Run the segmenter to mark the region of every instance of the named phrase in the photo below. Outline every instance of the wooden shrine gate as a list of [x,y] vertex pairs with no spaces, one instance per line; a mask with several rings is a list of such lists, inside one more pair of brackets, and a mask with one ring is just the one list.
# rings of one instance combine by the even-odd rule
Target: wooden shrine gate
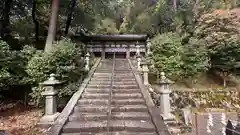
[[85,49],[86,48],[88,52],[93,53],[96,57],[100,57],[105,58],[112,57],[114,53],[117,58],[127,58],[135,56],[138,47],[140,52],[142,56],[144,56],[147,50],[147,42],[148,36],[146,35],[132,35],[128,34],[126,35],[99,35],[83,36],[75,35],[74,38],[75,42],[84,42],[86,45]]

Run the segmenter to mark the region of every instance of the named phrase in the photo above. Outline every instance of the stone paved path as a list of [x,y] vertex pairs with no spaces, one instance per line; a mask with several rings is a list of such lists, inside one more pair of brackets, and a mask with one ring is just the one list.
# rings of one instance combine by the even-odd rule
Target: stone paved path
[[[62,135],[159,135],[159,126],[154,125],[153,118],[149,112],[151,112],[147,105],[147,100],[143,97],[146,97],[140,88],[130,67],[130,65],[127,59],[105,59],[100,62],[86,88],[79,99],[72,112],[65,123],[62,127],[60,133]],[[51,132],[53,133],[55,129],[59,125],[55,125]],[[162,130],[163,134],[160,135],[166,135],[164,130]]]

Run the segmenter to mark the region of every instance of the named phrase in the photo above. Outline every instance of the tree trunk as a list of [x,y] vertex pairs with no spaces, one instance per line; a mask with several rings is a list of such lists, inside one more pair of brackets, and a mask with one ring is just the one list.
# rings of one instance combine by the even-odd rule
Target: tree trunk
[[10,33],[9,24],[10,26],[10,11],[13,0],[4,0],[4,7],[1,20],[0,35],[2,38],[3,38],[9,35]]
[[58,15],[59,5],[59,0],[52,0],[52,8],[50,21],[48,30],[48,34],[45,47],[45,52],[51,52],[52,48],[52,44],[55,38],[56,32],[56,28]]
[[39,40],[38,36],[39,38],[39,23],[36,18],[36,0],[33,0],[33,1],[32,5],[33,3],[32,11],[32,19],[35,25],[35,40],[38,41]]
[[174,10],[177,11],[177,0],[172,0]]
[[74,8],[76,4],[76,0],[72,0],[71,3],[71,7],[68,8],[70,8],[69,11],[69,12],[66,24],[65,32],[65,36],[68,34],[69,28],[71,24],[73,12],[74,12]]

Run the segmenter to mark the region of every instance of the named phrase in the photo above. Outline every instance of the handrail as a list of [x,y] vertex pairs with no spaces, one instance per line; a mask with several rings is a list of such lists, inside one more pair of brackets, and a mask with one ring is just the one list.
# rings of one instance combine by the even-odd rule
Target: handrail
[[115,54],[114,52],[113,60],[112,71],[111,80],[109,92],[108,106],[108,110],[107,125],[107,134],[110,135],[111,134],[110,131],[110,122],[112,111],[111,110],[112,96],[113,80],[114,82],[113,78],[114,80],[114,76],[115,64]]

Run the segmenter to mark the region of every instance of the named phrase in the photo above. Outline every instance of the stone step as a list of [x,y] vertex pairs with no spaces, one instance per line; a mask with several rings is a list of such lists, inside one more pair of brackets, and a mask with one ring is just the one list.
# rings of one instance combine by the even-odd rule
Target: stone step
[[[113,99],[111,103],[113,105],[132,105],[145,104],[145,101],[142,99],[117,99],[119,100]],[[81,99],[78,101],[79,105],[108,105],[109,100],[107,99]]]
[[106,130],[107,125],[107,121],[86,121],[88,122],[84,121],[84,122],[75,121],[73,122],[67,122],[65,126],[63,127],[62,132],[65,133],[79,133],[83,132],[100,133],[106,131],[107,129]]
[[[124,93],[113,93],[113,99],[121,99],[136,98],[142,98],[142,97],[141,93],[130,93],[132,94]],[[104,98],[108,99],[109,98],[109,94],[107,93],[91,93],[85,92],[82,96],[82,98],[91,99],[100,98]]]
[[79,112],[90,113],[105,112],[109,111],[108,110],[108,106],[106,105],[81,105],[77,104],[74,108],[74,112],[73,113]]
[[103,93],[108,94],[110,89],[108,88],[87,88],[85,91],[85,92],[95,94],[100,93],[102,93],[105,94]]
[[125,93],[113,93],[113,99],[122,99],[135,98],[143,98],[141,94],[142,93],[133,93],[129,94]]
[[[112,80],[117,81],[122,81],[126,82],[131,81],[136,81],[135,78],[115,78]],[[91,78],[91,81],[111,81],[111,78],[100,78],[102,79],[96,78]]]
[[133,74],[129,72],[130,73],[119,73],[115,74],[114,72],[114,77],[134,77],[134,75]]
[[135,84],[136,85],[137,84],[136,81],[129,81],[125,82],[113,82],[114,85],[131,85]]
[[[111,115],[111,119],[114,120],[151,120],[151,118],[149,114],[147,113],[149,112],[113,112]],[[92,113],[78,113],[77,112],[73,113],[73,114],[69,116],[69,121],[96,121],[107,120],[107,113],[98,113],[100,112]]]
[[113,77],[111,76],[97,76],[95,75],[91,78],[98,79],[111,79]]
[[93,76],[96,76],[94,75],[99,76],[111,76],[113,74],[111,72],[107,73],[99,73],[95,72]]
[[111,81],[111,78],[100,78],[102,79],[96,78],[91,78],[91,81]]
[[116,82],[121,81],[122,82],[135,81],[136,82],[135,78],[123,79],[119,78],[115,79],[117,78],[112,79]]
[[[114,89],[135,89],[139,88],[137,84],[130,84],[128,85],[112,85],[112,87]],[[92,84],[88,84],[87,88],[110,88],[111,86],[111,85],[106,85],[98,84],[100,85]]]
[[[111,81],[89,81],[91,82],[87,85],[110,85],[111,83]],[[127,81],[123,82],[117,81],[119,82],[113,82],[113,85],[134,85],[135,84],[136,86],[136,81],[129,81],[125,82]]]
[[84,92],[84,95],[83,93],[82,98],[91,99],[99,98],[103,98],[106,99],[104,98],[108,99],[109,98],[109,94],[107,93],[92,93]]
[[74,112],[73,114],[69,116],[69,121],[98,121],[107,120],[108,116],[107,113],[100,112],[92,113],[80,113]]
[[[108,74],[110,73],[104,75],[102,74],[95,74],[94,73],[93,78],[105,78],[112,77],[112,74]],[[127,73],[129,74],[114,74],[113,78],[114,77],[127,77],[125,78],[132,77],[133,79],[134,75],[131,73]]]
[[106,89],[107,88],[108,89],[112,86],[110,85],[97,85],[93,84],[89,84],[88,83],[87,88],[99,88]]
[[[134,93],[138,93],[142,92],[138,89],[112,89],[112,92],[115,93],[124,93],[129,94]],[[87,88],[85,91],[88,93],[109,93],[109,90],[111,89],[105,88],[107,89],[97,88],[99,89],[93,88]]]
[[[91,80],[89,84],[104,84],[102,85],[107,84],[111,84],[111,80],[106,81],[108,80],[104,81],[100,80]],[[125,84],[136,84],[136,80],[133,80],[129,81],[113,81],[113,84],[120,84],[118,85]]]
[[136,89],[140,87],[136,84],[129,85],[131,84],[127,85],[113,85],[112,88],[115,89]]
[[116,77],[121,78],[134,78],[134,76],[130,74],[131,75],[115,75],[112,77],[118,78]]
[[141,90],[139,89],[113,89],[113,93],[116,94],[120,93],[125,94],[141,94]]
[[[75,133],[86,132],[97,133],[106,132],[107,130],[107,121],[86,121],[82,122],[78,121],[70,121],[72,122],[68,122],[62,129],[63,133]],[[155,128],[151,121],[138,121],[120,120],[111,120],[109,124],[110,128],[109,126],[110,131],[119,131],[136,132],[155,132]]]
[[84,99],[80,99],[78,102],[79,105],[108,105],[108,99],[86,99],[82,98]]
[[139,105],[144,104],[145,104],[145,101],[142,99],[119,99],[115,100],[117,99],[112,99],[112,105],[136,105],[141,104]]
[[[119,105],[117,106],[112,106],[112,112],[147,112],[148,110],[146,106],[144,105]],[[108,107],[107,105],[103,106],[105,105],[81,105],[77,104],[74,109],[74,112],[89,112],[87,113],[94,112],[106,112],[108,111]]]
[[121,73],[115,73],[113,74],[117,76],[120,75],[125,75],[123,76],[133,75],[133,74],[130,70],[129,72]]
[[147,112],[148,110],[146,106],[144,105],[113,105],[112,108],[112,112]]
[[151,120],[151,118],[148,112],[112,112],[112,114],[111,118],[114,120]]
[[[141,132],[143,133],[139,132],[131,132],[121,131],[119,132],[110,132],[110,135],[159,135],[155,132]],[[64,133],[60,135],[107,135],[108,133],[107,132],[95,133],[94,134],[90,132],[82,132],[80,133],[73,133],[75,134],[71,133]]]

